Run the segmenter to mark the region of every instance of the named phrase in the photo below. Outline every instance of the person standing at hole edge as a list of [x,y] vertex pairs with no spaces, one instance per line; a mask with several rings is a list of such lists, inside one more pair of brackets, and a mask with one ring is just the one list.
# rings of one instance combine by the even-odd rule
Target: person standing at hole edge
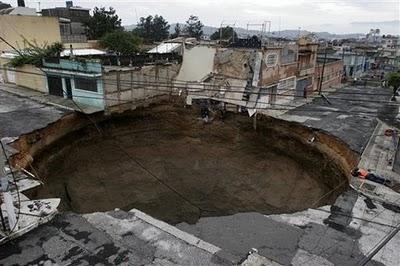
[[367,170],[360,168],[354,168],[352,172],[351,171],[352,176],[362,179],[370,180],[370,181],[385,185],[386,186],[390,187],[392,186],[392,182],[389,180],[385,178],[371,172]]
[[207,123],[209,120],[209,104],[207,100],[201,100],[200,102],[200,106],[201,118]]

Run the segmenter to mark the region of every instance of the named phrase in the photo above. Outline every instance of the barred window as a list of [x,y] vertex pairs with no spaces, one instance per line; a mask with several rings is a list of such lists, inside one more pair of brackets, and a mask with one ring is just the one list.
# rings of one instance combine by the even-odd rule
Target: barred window
[[269,66],[275,66],[277,63],[277,54],[275,53],[273,54],[268,54],[266,58],[266,65]]
[[85,78],[83,78],[79,77],[81,78],[75,78],[75,88],[77,89],[84,90],[88,91],[97,92],[97,83],[95,79]]

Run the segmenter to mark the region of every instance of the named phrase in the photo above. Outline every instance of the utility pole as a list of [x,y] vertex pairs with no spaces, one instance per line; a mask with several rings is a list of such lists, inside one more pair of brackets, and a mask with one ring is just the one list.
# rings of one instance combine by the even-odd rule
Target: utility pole
[[281,16],[279,16],[279,21],[278,32],[278,36],[280,39],[281,35]]
[[322,68],[321,74],[319,82],[319,85],[318,94],[321,95],[322,89],[323,80],[324,72],[327,56],[327,44],[325,47],[324,58]]

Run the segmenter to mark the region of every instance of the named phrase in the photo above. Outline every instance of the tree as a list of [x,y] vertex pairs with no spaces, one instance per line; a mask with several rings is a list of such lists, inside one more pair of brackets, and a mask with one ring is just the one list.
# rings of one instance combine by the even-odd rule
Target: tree
[[235,39],[237,39],[237,34],[232,27],[228,26],[221,28],[213,33],[210,37],[211,40],[219,40],[221,36],[221,32],[220,32],[222,29],[222,39],[226,40],[227,39],[231,39],[232,37]]
[[139,51],[139,47],[142,41],[138,36],[131,32],[119,31],[115,31],[106,34],[100,41],[100,46],[110,51],[112,51],[122,55],[131,55]]
[[180,36],[182,32],[182,31],[181,27],[179,23],[178,22],[175,26],[174,31],[175,31],[172,35],[171,33],[171,38],[176,38]]
[[86,24],[88,28],[88,34],[90,39],[99,39],[103,37],[107,33],[112,32],[118,30],[123,30],[123,27],[121,25],[121,19],[115,14],[116,12],[111,6],[107,11],[105,7],[98,8],[96,6],[93,11],[93,15],[89,19]]
[[387,77],[387,84],[388,86],[393,88],[393,95],[392,100],[393,100],[397,99],[395,98],[398,88],[399,90],[400,84],[400,72],[391,72]]
[[169,34],[169,30],[170,26],[166,20],[161,16],[156,15],[153,17],[154,16],[149,16],[145,18],[141,17],[139,23],[134,31],[136,33],[146,41],[149,42],[158,42],[168,38]]
[[186,34],[191,37],[198,39],[203,35],[203,31],[202,29],[204,26],[197,16],[191,15],[187,21],[184,29],[185,34]]

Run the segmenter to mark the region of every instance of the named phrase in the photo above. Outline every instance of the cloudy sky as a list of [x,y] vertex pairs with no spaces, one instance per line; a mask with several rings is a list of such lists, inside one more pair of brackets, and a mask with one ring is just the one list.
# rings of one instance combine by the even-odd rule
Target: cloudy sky
[[[383,33],[400,34],[400,0],[394,0],[266,0],[138,0],[110,0],[106,1],[98,0],[93,1],[75,0],[73,4],[92,9],[95,6],[114,6],[124,25],[135,24],[138,17],[157,14],[161,15],[171,23],[178,22],[184,22],[190,14],[198,15],[205,25],[215,26],[220,25],[223,20],[227,23],[236,23],[236,26],[245,27],[247,23],[259,23],[265,20],[272,21],[272,30],[285,29],[296,29],[300,28],[312,31],[327,31],[333,33],[345,33],[364,32],[373,27],[380,27]],[[40,1],[42,8],[58,6],[63,6],[65,1],[38,0],[25,0],[26,5],[37,8]],[[1,0],[4,2],[8,2],[14,5],[18,0]]]

